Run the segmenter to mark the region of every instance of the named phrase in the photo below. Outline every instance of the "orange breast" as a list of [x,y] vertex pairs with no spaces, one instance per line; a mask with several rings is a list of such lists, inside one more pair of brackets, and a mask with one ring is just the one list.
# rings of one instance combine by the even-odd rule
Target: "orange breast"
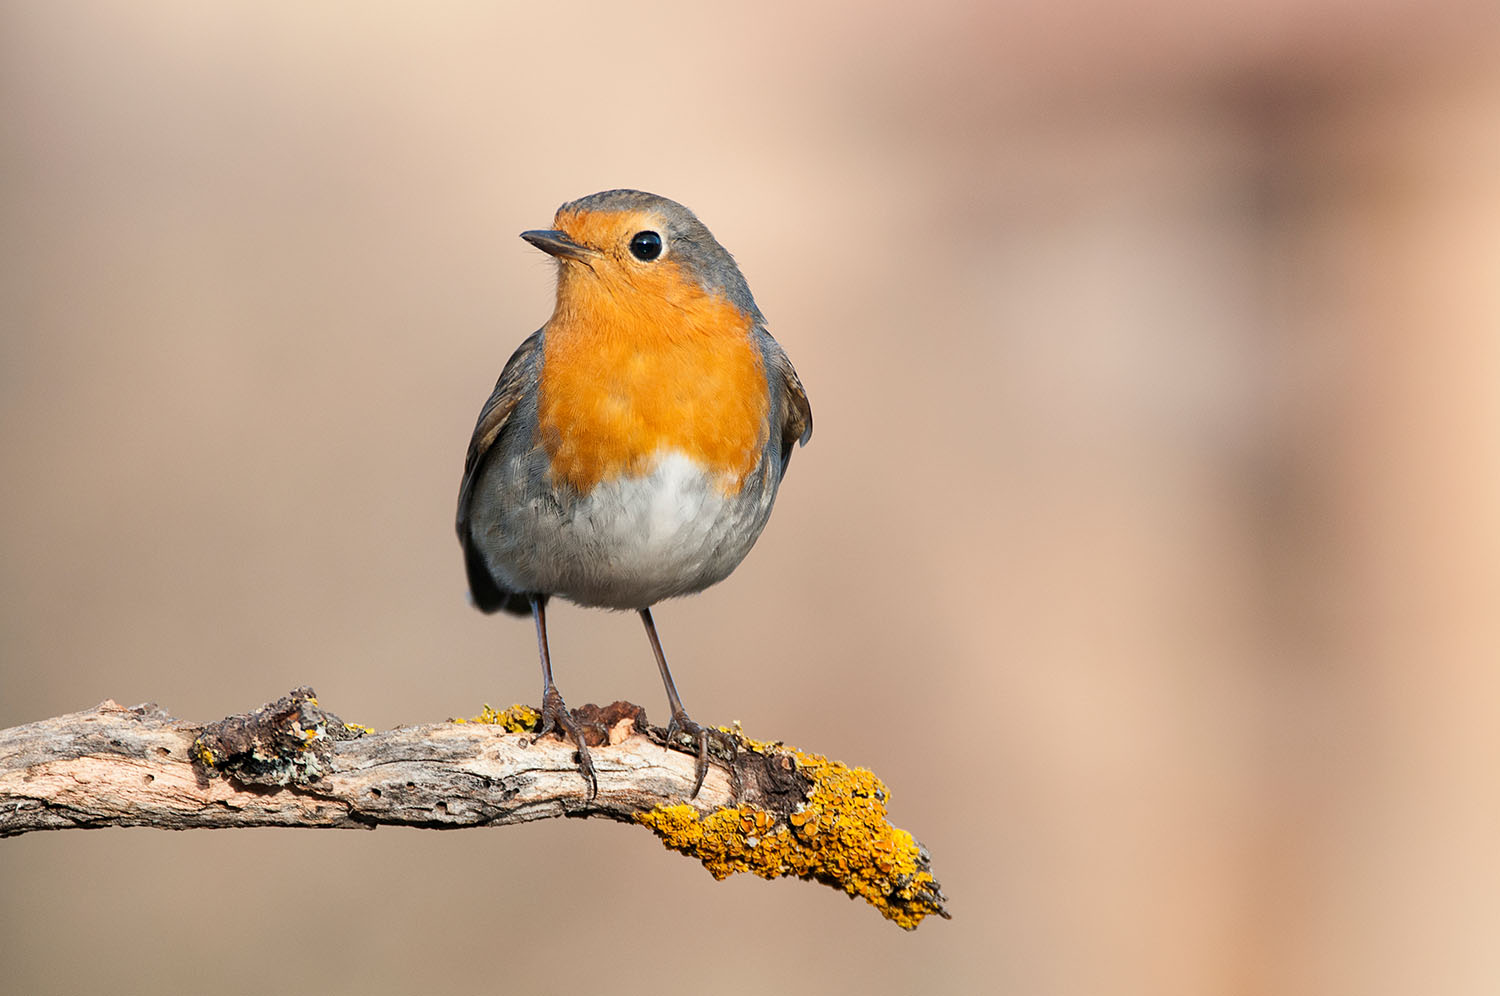
[[648,473],[661,449],[677,449],[719,475],[719,485],[727,494],[740,490],[768,440],[769,399],[762,359],[752,340],[749,319],[728,301],[708,295],[665,260],[644,276],[571,271],[566,265],[560,275],[557,311],[546,327],[539,387],[538,434],[551,459],[552,479],[586,492],[603,479]]

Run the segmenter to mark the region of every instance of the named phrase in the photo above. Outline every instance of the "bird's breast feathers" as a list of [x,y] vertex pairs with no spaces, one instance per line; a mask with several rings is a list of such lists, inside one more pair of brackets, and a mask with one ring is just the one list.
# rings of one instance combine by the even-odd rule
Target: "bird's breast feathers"
[[770,401],[764,364],[749,319],[729,302],[706,294],[677,299],[636,310],[619,308],[608,286],[591,280],[583,287],[571,288],[545,331],[538,386],[537,441],[549,456],[551,480],[585,494],[604,480],[650,476],[663,453],[679,454],[708,474],[723,493],[737,494],[758,464],[768,441]]
[[698,591],[725,578],[749,551],[767,521],[774,500],[776,475],[763,464],[737,493],[725,492],[721,475],[710,473],[696,460],[678,450],[664,449],[653,455],[649,472],[605,479],[586,492],[557,495],[528,469],[541,454],[522,452],[486,465],[471,527],[483,541],[488,563],[496,579],[509,590],[558,594],[580,604],[634,610],[671,597]]

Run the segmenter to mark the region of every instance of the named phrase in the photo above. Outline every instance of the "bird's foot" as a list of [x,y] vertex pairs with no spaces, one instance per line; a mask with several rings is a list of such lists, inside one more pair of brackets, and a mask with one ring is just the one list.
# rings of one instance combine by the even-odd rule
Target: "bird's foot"
[[732,736],[717,728],[702,726],[689,718],[685,711],[677,710],[672,715],[666,731],[667,744],[696,742],[697,754],[696,779],[690,798],[695,798],[703,785],[709,765],[709,745],[711,741],[719,745],[727,756],[727,762],[734,784],[735,797],[739,796],[738,772],[734,764],[738,751],[738,741]]
[[598,788],[596,775],[590,752],[586,742],[583,725],[574,718],[555,686],[549,686],[544,693],[541,714],[541,723],[537,733],[528,743],[533,743],[549,733],[553,733],[560,739],[570,739],[576,747],[579,769],[589,786],[588,799],[592,800],[597,794]]

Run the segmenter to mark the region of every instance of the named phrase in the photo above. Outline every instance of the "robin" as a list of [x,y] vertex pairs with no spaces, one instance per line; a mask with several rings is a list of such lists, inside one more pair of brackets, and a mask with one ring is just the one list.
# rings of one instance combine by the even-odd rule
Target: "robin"
[[598,791],[595,770],[583,733],[552,678],[544,610],[553,595],[581,605],[638,612],[657,662],[670,705],[669,741],[685,736],[697,744],[695,797],[707,772],[709,740],[724,735],[691,721],[676,690],[650,611],[662,599],[698,592],[726,578],[749,552],[767,522],[795,443],[807,443],[813,427],[809,402],[791,362],[770,333],[733,258],[689,209],[664,197],[633,190],[609,190],[560,206],[551,229],[522,232],[520,237],[557,260],[555,313],[510,357],[480,414],[467,453],[456,515],[472,599],[481,611],[532,615],[538,639],[543,688],[540,730],[573,740],[591,798]]

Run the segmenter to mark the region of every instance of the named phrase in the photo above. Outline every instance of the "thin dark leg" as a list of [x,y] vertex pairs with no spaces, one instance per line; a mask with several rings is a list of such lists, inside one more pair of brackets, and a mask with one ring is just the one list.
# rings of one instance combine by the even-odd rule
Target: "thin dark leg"
[[573,718],[553,680],[545,621],[545,595],[534,595],[529,597],[537,633],[540,661],[544,685],[542,701],[542,722],[537,734],[532,739],[532,743],[550,732],[556,733],[560,739],[571,739],[577,748],[580,770],[589,786],[589,799],[597,796],[597,779],[581,725]]
[[667,729],[667,738],[670,743],[680,734],[685,734],[697,741],[698,751],[696,779],[691,797],[696,797],[702,787],[708,768],[708,751],[710,739],[718,741],[728,750],[731,760],[731,774],[738,778],[732,762],[737,746],[732,738],[715,729],[702,727],[688,717],[674,683],[649,608],[644,608],[638,611],[644,625],[658,665],[669,701],[671,716]]
[[554,686],[551,668],[549,644],[546,631],[545,612],[545,599],[538,596],[530,596],[529,601],[535,625],[539,651],[540,664],[544,681],[544,699]]
[[685,711],[671,674],[655,627],[653,618],[649,608],[645,608],[638,611],[643,622],[656,659],[669,701],[669,705],[674,719],[679,715],[685,715]]

